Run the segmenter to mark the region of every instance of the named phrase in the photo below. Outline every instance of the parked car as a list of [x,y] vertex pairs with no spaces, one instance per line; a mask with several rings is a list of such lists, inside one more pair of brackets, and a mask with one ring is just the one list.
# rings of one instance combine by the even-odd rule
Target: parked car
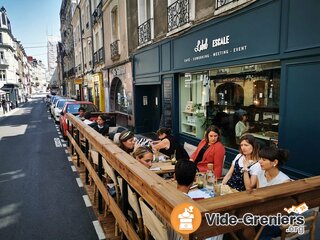
[[[65,139],[67,137],[66,133],[68,128],[67,125],[67,120],[66,115],[67,113],[71,113],[75,115],[77,115],[79,114],[78,110],[80,107],[84,107],[87,113],[88,112],[98,112],[98,110],[96,106],[91,102],[83,101],[73,101],[69,102],[65,102],[64,106],[61,112],[60,113],[59,121],[60,123],[60,129]],[[97,115],[95,115],[96,117],[97,119]],[[94,120],[96,119],[91,119]]]
[[60,99],[64,98],[60,96],[56,96],[53,100],[51,104],[49,110],[52,117],[53,115],[55,105],[59,99]]
[[67,102],[71,102],[75,101],[74,99],[60,98],[53,106],[53,118],[56,123],[59,123],[59,120],[60,114],[63,108],[65,103]]

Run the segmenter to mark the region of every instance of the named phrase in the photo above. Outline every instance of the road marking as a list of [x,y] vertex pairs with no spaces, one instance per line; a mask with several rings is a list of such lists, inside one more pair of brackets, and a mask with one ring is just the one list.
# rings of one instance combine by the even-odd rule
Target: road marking
[[79,187],[83,187],[83,184],[80,178],[76,178],[77,183]]
[[51,117],[48,117],[48,120],[51,120]]
[[68,154],[69,154],[69,153],[68,149],[65,149],[65,153]]
[[100,240],[104,239],[106,238],[101,226],[98,220],[94,221],[93,220],[93,224],[99,239]]
[[75,166],[71,166],[73,172],[76,172],[77,170]]
[[60,138],[62,138],[62,136],[60,132],[58,132],[59,139]]
[[86,207],[91,207],[92,205],[90,200],[88,196],[89,195],[84,195],[82,196],[85,203]]
[[72,158],[70,156],[66,157],[68,158],[68,161],[72,162]]
[[62,145],[59,138],[54,138],[55,146],[58,147],[62,147]]
[[62,144],[63,147],[67,147],[67,145],[66,144]]

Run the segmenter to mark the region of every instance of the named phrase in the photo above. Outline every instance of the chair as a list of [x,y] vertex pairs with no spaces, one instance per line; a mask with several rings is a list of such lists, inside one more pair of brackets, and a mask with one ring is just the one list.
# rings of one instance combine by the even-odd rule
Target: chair
[[139,201],[142,213],[143,219],[144,229],[145,235],[145,239],[149,239],[149,231],[155,240],[159,239],[164,240],[169,240],[168,236],[167,235],[167,229],[165,225],[161,222],[155,214],[145,203],[142,198],[139,198]]
[[143,226],[142,215],[138,198],[137,194],[131,190],[131,188],[128,184],[128,201],[130,205],[135,213],[138,221],[138,233],[141,239],[143,238]]
[[[115,170],[112,168],[104,158],[102,158],[102,162],[105,174],[106,181],[108,182],[108,178],[110,178],[111,179],[113,183],[112,185],[108,184],[109,189],[111,189],[113,184],[116,194],[115,199],[117,204],[119,205],[120,201],[120,192],[118,180],[116,176]],[[118,236],[120,232],[120,229],[116,220],[115,225],[115,236]],[[108,211],[108,206],[106,202],[105,207],[105,216],[107,215]]]
[[280,240],[288,240],[295,239],[303,235],[309,234],[309,239],[311,240],[315,240],[316,226],[317,220],[319,213],[319,207],[314,208],[310,209],[302,214],[305,218],[305,227],[304,232],[303,234],[299,234],[295,232],[293,233],[287,233],[286,231],[288,227],[289,226],[282,226],[281,229],[282,229],[281,236]]

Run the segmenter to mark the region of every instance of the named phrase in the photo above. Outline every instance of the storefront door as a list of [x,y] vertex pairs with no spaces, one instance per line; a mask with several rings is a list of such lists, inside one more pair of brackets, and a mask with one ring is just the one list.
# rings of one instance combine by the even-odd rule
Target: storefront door
[[154,132],[158,130],[160,122],[161,116],[161,85],[146,85],[142,86],[136,86],[136,115],[135,124],[136,122],[136,132],[141,133]]

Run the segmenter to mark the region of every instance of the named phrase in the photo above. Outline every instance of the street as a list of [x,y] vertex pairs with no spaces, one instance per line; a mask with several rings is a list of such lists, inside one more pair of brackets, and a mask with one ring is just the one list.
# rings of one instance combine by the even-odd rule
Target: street
[[0,239],[18,240],[23,239],[41,240],[46,239],[103,239],[104,235],[93,211],[90,202],[86,202],[86,193],[66,149],[66,144],[58,134],[59,129],[53,122],[41,97],[32,99],[3,117],[1,108],[0,129]]

